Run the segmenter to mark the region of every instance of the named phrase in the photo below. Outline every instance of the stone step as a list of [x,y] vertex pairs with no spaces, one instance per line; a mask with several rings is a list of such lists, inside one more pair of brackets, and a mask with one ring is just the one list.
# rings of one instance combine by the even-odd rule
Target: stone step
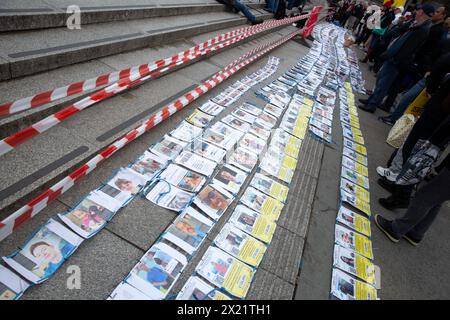
[[[80,30],[70,30],[66,28],[58,28],[5,33],[1,35],[0,48],[0,80],[12,79],[98,58],[147,47],[154,47],[169,44],[181,39],[226,28],[239,26],[247,23],[247,19],[241,15],[228,12],[218,12],[213,14],[203,13],[178,16],[152,18],[87,25]],[[272,14],[254,11],[255,15],[263,19],[271,18]]]
[[[116,21],[121,21],[160,17],[178,16],[205,13],[222,12],[228,10],[225,6],[213,0],[203,0],[181,1],[177,3],[167,3],[161,0],[155,0],[153,1],[143,1],[125,4],[121,1],[113,1],[113,3],[95,5],[96,3],[91,2],[86,5],[77,5],[80,15],[81,27],[88,24],[92,24]],[[0,4],[0,32],[42,29],[50,28],[65,27],[69,18],[74,12],[70,6],[63,7],[58,2],[53,6],[46,5],[39,7],[24,8],[11,6],[2,8]],[[261,9],[265,4],[253,1],[247,1],[246,3],[250,8],[257,9]]]

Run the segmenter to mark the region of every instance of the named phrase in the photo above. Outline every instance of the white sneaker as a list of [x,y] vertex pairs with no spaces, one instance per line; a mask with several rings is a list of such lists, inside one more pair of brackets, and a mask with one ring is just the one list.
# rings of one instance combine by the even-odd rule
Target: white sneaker
[[379,165],[376,169],[376,172],[382,177],[384,177],[388,180],[392,182],[395,182],[398,175],[392,172],[387,168],[384,168],[380,166]]

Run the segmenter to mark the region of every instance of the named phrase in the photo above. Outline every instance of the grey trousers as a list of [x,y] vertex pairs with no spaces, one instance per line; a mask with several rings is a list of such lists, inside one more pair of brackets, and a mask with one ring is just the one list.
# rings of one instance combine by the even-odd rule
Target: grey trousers
[[418,190],[410,203],[408,210],[402,218],[397,219],[392,221],[392,230],[400,237],[408,233],[413,237],[418,239],[422,239],[424,235],[433,222],[440,210],[441,206],[445,201],[450,200],[450,170],[444,167],[441,172],[427,184]]

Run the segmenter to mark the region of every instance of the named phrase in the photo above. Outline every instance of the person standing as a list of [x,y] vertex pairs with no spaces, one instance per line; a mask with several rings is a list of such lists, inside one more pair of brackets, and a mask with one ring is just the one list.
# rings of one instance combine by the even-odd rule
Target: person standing
[[450,200],[450,154],[443,162],[444,165],[438,175],[416,192],[415,196],[412,200],[410,205],[403,217],[390,221],[378,214],[374,218],[377,226],[392,242],[397,243],[402,237],[415,247],[419,244],[439,213],[442,205],[445,201]]
[[382,102],[388,93],[391,86],[398,75],[401,69],[406,67],[411,61],[415,53],[423,44],[428,36],[431,25],[431,17],[434,15],[435,9],[433,5],[426,3],[419,8],[416,12],[415,21],[406,33],[391,42],[388,48],[379,58],[384,62],[377,75],[375,89],[371,96],[366,100],[359,100],[363,104],[358,107],[364,111],[374,113],[376,109]]

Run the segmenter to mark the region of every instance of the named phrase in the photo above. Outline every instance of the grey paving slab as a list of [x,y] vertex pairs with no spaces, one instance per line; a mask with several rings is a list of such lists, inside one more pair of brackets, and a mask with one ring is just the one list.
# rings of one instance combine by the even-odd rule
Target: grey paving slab
[[[105,143],[97,141],[97,137],[135,115],[156,105],[167,97],[172,96],[187,87],[191,86],[195,82],[176,74],[170,74],[161,79],[147,83],[125,95],[121,95],[114,98],[103,101],[66,120],[60,125],[71,131],[71,134],[80,136],[85,139],[95,144],[103,145]],[[118,134],[107,141],[113,140],[120,135]],[[148,117],[144,117],[141,121],[137,121],[138,124]],[[124,133],[130,131],[125,128]],[[106,116],[109,121],[104,121]],[[170,86],[166,85],[171,82]]]
[[175,212],[162,208],[152,203],[148,200],[139,196],[134,199],[108,224],[107,229],[117,235],[145,251],[149,249],[153,243],[157,240],[165,229],[170,225],[177,215]]
[[[19,148],[10,152],[2,157],[2,164],[0,168],[0,180],[2,184],[2,190],[23,179],[28,177],[44,166],[48,165],[72,152],[78,148],[84,146],[89,149],[64,164],[65,169],[72,166],[85,157],[94,146],[88,142],[76,136],[72,136],[70,140],[61,139],[61,137],[66,137],[71,135],[69,131],[62,127],[57,127],[45,134],[25,143]],[[34,183],[24,187],[20,190],[4,199],[0,203],[2,208],[20,199],[36,188],[36,184],[39,185],[59,175],[64,169],[59,167],[50,172],[44,177],[37,179]],[[2,212],[2,216],[7,212]]]
[[304,239],[288,230],[282,227],[278,226],[275,232],[274,237],[264,257],[260,267],[270,272],[293,285],[295,284],[297,276],[299,272],[304,243]]
[[248,300],[291,300],[294,290],[294,286],[280,278],[265,270],[260,267],[257,271],[251,287],[246,298]]

